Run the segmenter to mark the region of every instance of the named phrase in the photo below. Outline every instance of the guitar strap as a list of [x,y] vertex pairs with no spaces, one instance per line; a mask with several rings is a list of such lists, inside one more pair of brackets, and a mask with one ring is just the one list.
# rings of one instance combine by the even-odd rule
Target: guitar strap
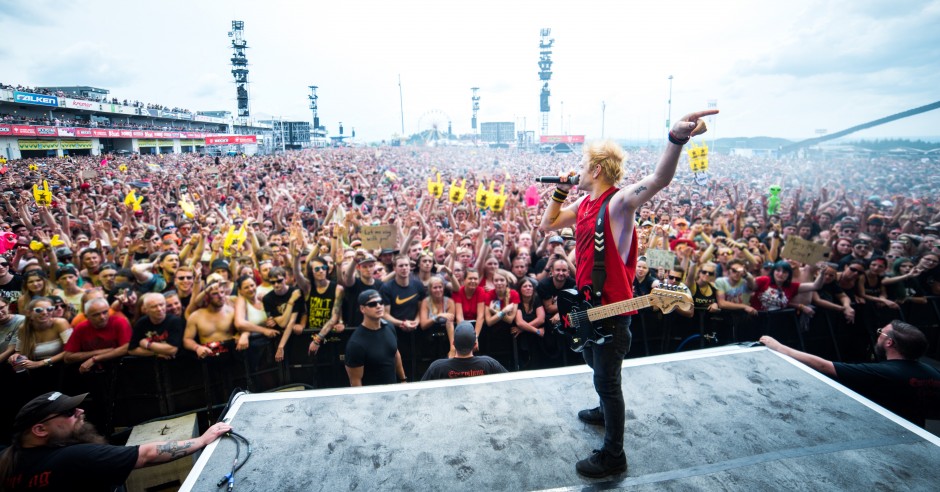
[[608,204],[612,197],[616,192],[610,194],[605,198],[597,215],[594,237],[594,259],[591,277],[591,303],[595,306],[601,306],[603,286],[606,280],[605,255],[605,228]]

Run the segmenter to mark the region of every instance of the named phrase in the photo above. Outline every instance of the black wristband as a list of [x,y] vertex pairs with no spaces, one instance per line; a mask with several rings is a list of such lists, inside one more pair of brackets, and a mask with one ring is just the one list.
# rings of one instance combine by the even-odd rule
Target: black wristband
[[682,146],[689,142],[691,137],[687,137],[683,140],[678,138],[672,131],[668,131],[668,140],[675,145]]

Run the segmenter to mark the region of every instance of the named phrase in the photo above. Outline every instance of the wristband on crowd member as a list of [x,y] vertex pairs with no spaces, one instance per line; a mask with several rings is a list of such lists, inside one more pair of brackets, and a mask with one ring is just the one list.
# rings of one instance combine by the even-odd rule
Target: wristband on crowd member
[[148,351],[151,347],[153,343],[153,340],[151,339],[147,339],[146,349],[147,347]]
[[48,358],[44,360],[44,362],[47,367],[51,367],[53,364],[52,359],[50,358]]
[[568,196],[568,192],[560,189],[556,188],[552,196],[552,200],[558,203],[564,203]]
[[672,143],[676,145],[682,146],[688,143],[691,137],[686,137],[685,139],[681,139],[675,135],[673,131],[670,130],[668,134],[668,140]]
[[324,340],[318,333],[316,333],[312,335],[312,341],[318,345],[322,345]]

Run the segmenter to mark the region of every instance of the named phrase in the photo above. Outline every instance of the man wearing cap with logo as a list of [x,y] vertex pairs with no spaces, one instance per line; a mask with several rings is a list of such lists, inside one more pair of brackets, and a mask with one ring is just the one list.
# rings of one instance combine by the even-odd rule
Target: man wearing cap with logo
[[407,381],[399,351],[395,329],[384,319],[385,307],[382,296],[378,291],[370,289],[361,293],[358,297],[359,308],[363,316],[363,321],[355,330],[347,343],[345,358],[346,370],[351,386],[390,384]]
[[175,460],[195,453],[232,429],[227,423],[216,423],[200,437],[182,441],[154,442],[136,446],[110,446],[90,423],[86,423],[84,411],[80,406],[87,395],[70,396],[57,392],[50,392],[39,396],[25,404],[19,411],[14,421],[12,445],[0,454],[0,486],[5,491],[110,491],[121,488],[132,470]]
[[429,367],[423,376],[422,381],[441,379],[453,379],[492,374],[504,373],[508,372],[499,362],[488,356],[474,356],[473,351],[477,345],[476,333],[472,324],[466,320],[457,325],[454,331],[454,345],[456,352],[456,357],[436,360]]

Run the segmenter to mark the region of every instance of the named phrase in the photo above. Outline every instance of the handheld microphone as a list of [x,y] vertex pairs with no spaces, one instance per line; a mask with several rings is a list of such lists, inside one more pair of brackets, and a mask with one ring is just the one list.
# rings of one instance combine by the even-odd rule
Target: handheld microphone
[[544,176],[535,178],[536,182],[544,183],[561,184],[566,184],[577,185],[580,179],[579,175],[568,176],[566,183],[562,183],[560,176]]

